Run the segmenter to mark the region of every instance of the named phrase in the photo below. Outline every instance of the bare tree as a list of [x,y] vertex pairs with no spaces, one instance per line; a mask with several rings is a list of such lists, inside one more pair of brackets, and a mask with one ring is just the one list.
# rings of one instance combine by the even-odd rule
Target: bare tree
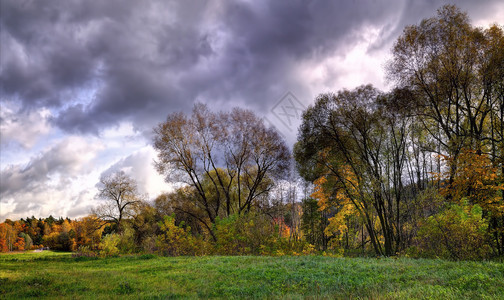
[[129,215],[134,206],[140,202],[140,198],[138,193],[136,181],[122,171],[118,171],[108,176],[102,176],[98,185],[99,194],[96,196],[106,202],[101,205],[92,211],[95,215],[103,220],[115,223],[119,232],[121,229],[122,220]]

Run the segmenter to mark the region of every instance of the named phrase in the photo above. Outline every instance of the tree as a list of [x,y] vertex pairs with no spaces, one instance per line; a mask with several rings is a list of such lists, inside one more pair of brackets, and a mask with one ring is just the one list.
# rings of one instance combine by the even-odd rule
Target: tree
[[320,250],[326,250],[327,246],[328,238],[325,232],[328,222],[327,213],[323,211],[320,211],[317,200],[313,198],[304,198],[302,204],[302,208],[303,212],[301,221],[301,225],[306,241],[311,244],[315,246]]
[[74,224],[75,234],[75,239],[78,247],[82,246],[86,246],[91,249],[95,249],[98,247],[102,234],[104,227],[104,221],[98,218],[94,215],[90,215],[81,219]]
[[8,218],[5,222],[0,224],[0,252],[4,252],[13,251],[15,248],[14,244],[17,242],[17,233],[13,226],[7,222],[11,220],[8,220]]
[[301,174],[307,180],[318,182],[316,193],[311,195],[318,200],[321,209],[336,209],[335,214],[329,221],[330,231],[343,233],[347,227],[348,216],[357,215],[362,221],[367,231],[373,249],[379,255],[392,255],[402,247],[403,229],[407,214],[403,207],[406,201],[404,180],[406,173],[406,164],[409,153],[408,140],[412,134],[409,129],[412,121],[396,104],[407,94],[396,91],[390,94],[384,94],[368,85],[359,87],[352,91],[344,90],[334,94],[324,94],[319,96],[314,105],[305,112],[295,148],[295,156]]
[[[448,188],[443,191],[446,199],[455,202],[466,196],[474,200],[474,189],[460,189],[462,177],[474,177],[475,173],[466,168],[471,157],[477,161],[488,160],[487,168],[495,168],[495,175],[492,190],[497,190],[504,180],[504,48],[504,32],[501,26],[493,25],[485,30],[471,25],[468,15],[452,5],[447,5],[439,9],[435,17],[425,19],[418,25],[408,26],[396,42],[392,51],[393,57],[388,66],[389,76],[402,88],[407,89],[414,95],[411,110],[416,116],[417,121],[435,142],[435,147],[429,147],[429,151],[445,158],[448,173],[442,172]],[[491,212],[487,206],[482,205],[484,210],[483,217],[491,213],[490,230],[495,233],[494,238],[500,255],[504,254],[504,217]],[[499,207],[504,202],[504,193],[496,191],[494,199]],[[442,173],[441,160],[437,173]]]
[[[447,5],[439,9],[436,17],[425,19],[418,25],[407,26],[395,44],[392,52],[393,58],[388,67],[389,76],[401,87],[410,89],[415,94],[416,113],[427,131],[441,147],[438,153],[451,156],[455,159],[463,148],[481,150],[490,142],[495,151],[496,144],[502,143],[502,137],[498,133],[498,119],[503,114],[496,109],[502,108],[502,84],[504,77],[502,70],[504,60],[503,49],[504,40],[502,30],[496,25],[485,31],[470,24],[468,15],[452,5]],[[456,165],[451,165],[452,176],[456,171]]]
[[122,171],[118,171],[108,176],[102,176],[98,185],[99,192],[97,197],[105,201],[105,203],[96,208],[93,212],[95,215],[103,220],[112,222],[116,227],[118,231],[121,231],[122,220],[127,216],[130,216],[133,206],[140,202],[136,181]]
[[157,169],[169,182],[175,173],[178,181],[183,181],[193,188],[197,199],[193,204],[204,212],[205,216],[196,218],[212,233],[211,226],[218,216],[227,217],[234,213],[240,214],[249,212],[258,197],[269,192],[276,178],[284,176],[289,164],[290,153],[282,138],[274,129],[266,127],[261,120],[250,111],[235,108],[230,112],[213,113],[203,104],[196,104],[190,117],[180,113],[170,114],[165,122],[158,125],[154,130],[154,147],[158,153]]
[[20,234],[19,232],[19,237],[23,238],[24,240],[24,249],[22,250],[30,250],[33,245],[33,242],[30,236],[30,235],[27,234],[23,232],[21,232]]

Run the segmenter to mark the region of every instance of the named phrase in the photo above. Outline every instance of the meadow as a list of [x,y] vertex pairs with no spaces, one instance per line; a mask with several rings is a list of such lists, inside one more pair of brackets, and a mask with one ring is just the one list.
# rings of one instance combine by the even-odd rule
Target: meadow
[[500,262],[485,261],[475,262],[470,261],[458,262],[439,260],[400,258],[338,258],[319,256],[285,256],[281,257],[245,256],[163,257],[148,255],[102,258],[72,257],[71,253],[45,251],[41,253],[32,252],[0,255],[0,298],[15,299],[28,297],[85,299],[90,298],[135,298],[158,299],[189,298],[221,298],[350,299],[393,299],[400,298],[437,299],[502,299],[504,295],[504,264]]

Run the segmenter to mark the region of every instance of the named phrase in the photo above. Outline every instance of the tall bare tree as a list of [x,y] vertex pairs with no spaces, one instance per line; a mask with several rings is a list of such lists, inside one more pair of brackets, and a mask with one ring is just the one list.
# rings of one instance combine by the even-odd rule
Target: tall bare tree
[[112,222],[117,226],[117,230],[121,231],[122,222],[125,217],[129,216],[134,206],[140,202],[140,196],[138,192],[136,181],[121,170],[110,175],[101,177],[100,182],[97,186],[99,191],[97,197],[105,202],[92,211],[95,215],[103,220]]

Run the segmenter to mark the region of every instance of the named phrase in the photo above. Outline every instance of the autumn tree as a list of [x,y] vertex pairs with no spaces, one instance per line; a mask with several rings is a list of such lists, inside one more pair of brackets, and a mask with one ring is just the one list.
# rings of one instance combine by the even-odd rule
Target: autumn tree
[[[482,189],[474,189],[474,185],[465,179],[481,177],[491,168],[495,169],[492,187],[487,186],[486,194],[489,190],[498,191],[494,194],[495,208],[504,202],[504,195],[498,188],[503,181],[504,167],[504,141],[503,137],[504,97],[504,34],[501,26],[495,24],[486,29],[475,27],[471,25],[468,15],[452,5],[447,5],[439,9],[435,17],[422,20],[421,24],[408,26],[396,42],[392,51],[393,57],[388,66],[389,77],[395,81],[398,87],[409,90],[413,96],[411,110],[416,116],[417,121],[435,142],[435,147],[429,147],[429,151],[444,159],[444,166],[448,167],[448,174],[439,167],[438,173],[443,173],[443,178],[446,182],[443,193],[448,200],[455,202],[467,196],[475,204],[482,204],[487,197],[474,197],[475,192]],[[483,203],[484,217],[490,217],[490,230],[495,232],[502,231],[504,219]],[[497,234],[494,239],[500,254],[504,253],[504,236]],[[475,169],[466,167],[472,163],[476,164],[486,160],[488,169],[477,168],[479,175],[475,174]],[[472,184],[473,188],[461,188]]]
[[84,246],[90,247],[92,249],[96,249],[101,239],[102,234],[104,226],[104,221],[100,219],[94,215],[89,215],[84,217],[77,221],[73,223],[73,228],[75,232],[75,239],[77,247]]
[[17,233],[12,225],[7,222],[5,222],[0,224],[0,252],[4,252],[13,251],[15,248],[14,244],[15,245],[17,241]]
[[[169,182],[173,175],[177,175],[177,180],[182,181],[191,186],[197,199],[193,204],[204,213],[204,217],[194,216],[211,232],[211,226],[219,215],[226,217],[234,213],[239,214],[247,213],[260,196],[267,193],[273,185],[275,179],[283,176],[288,166],[290,153],[282,138],[274,129],[266,127],[261,120],[250,111],[236,108],[229,112],[213,113],[203,104],[195,104],[192,115],[187,116],[182,113],[173,113],[168,116],[166,122],[159,124],[154,130],[154,148],[158,151],[157,169]],[[191,214],[189,210],[184,211]]]
[[111,222],[116,226],[117,230],[121,231],[121,227],[123,219],[131,214],[134,205],[138,204],[140,201],[140,196],[137,187],[136,181],[121,170],[110,175],[101,177],[100,182],[97,186],[99,191],[97,197],[105,202],[95,209],[93,210],[93,214],[103,220]]
[[[500,210],[504,201],[502,190],[503,174],[503,91],[504,41],[502,28],[495,24],[486,30],[472,26],[467,15],[454,6],[446,5],[439,10],[437,16],[423,20],[419,25],[408,26],[394,45],[393,56],[387,68],[389,76],[397,85],[386,95],[369,86],[363,86],[351,91],[341,91],[336,94],[325,94],[318,97],[314,105],[305,112],[294,151],[300,173],[306,179],[317,184],[317,190],[312,196],[318,200],[319,209],[328,209],[334,212],[326,230],[340,236],[347,228],[345,223],[353,208],[365,227],[371,244],[377,254],[389,255],[407,248],[411,242],[420,218],[433,217],[443,212],[440,203],[427,203],[424,199],[436,186],[450,203],[464,199],[483,208],[482,218],[490,222],[489,231],[494,234],[494,243],[502,254],[502,227],[504,221]],[[436,181],[434,174],[442,174],[442,180]],[[420,202],[426,207],[418,207]]]
[[414,145],[411,138],[414,133],[411,126],[413,122],[407,111],[396,105],[402,97],[408,97],[407,93],[396,91],[389,94],[385,94],[368,85],[359,87],[352,91],[344,90],[334,94],[324,94],[319,96],[314,104],[304,113],[295,150],[295,155],[301,175],[306,179],[315,182],[318,190],[311,196],[317,199],[321,210],[336,209],[335,216],[329,219],[329,226],[335,232],[341,232],[347,228],[346,222],[349,215],[357,215],[361,219],[369,237],[369,241],[376,253],[380,255],[392,255],[406,245],[402,242],[404,234],[404,223],[407,219],[407,213],[404,208],[407,202],[413,197],[405,193],[406,187],[412,184],[414,180],[404,183],[408,173],[408,161]]
[[[453,156],[454,160],[463,148],[486,151],[490,151],[489,144],[491,144],[493,156],[503,157],[497,150],[496,144],[502,143],[502,136],[498,133],[502,118],[502,84],[504,77],[502,70],[503,62],[503,30],[496,25],[487,30],[473,27],[470,23],[468,15],[452,5],[447,5],[438,10],[437,16],[423,20],[419,25],[408,26],[396,42],[392,51],[393,57],[387,68],[389,76],[400,87],[409,89],[414,95],[415,107],[412,107],[426,130],[436,141],[441,146],[437,153]],[[452,164],[452,176],[456,171],[456,165]]]

